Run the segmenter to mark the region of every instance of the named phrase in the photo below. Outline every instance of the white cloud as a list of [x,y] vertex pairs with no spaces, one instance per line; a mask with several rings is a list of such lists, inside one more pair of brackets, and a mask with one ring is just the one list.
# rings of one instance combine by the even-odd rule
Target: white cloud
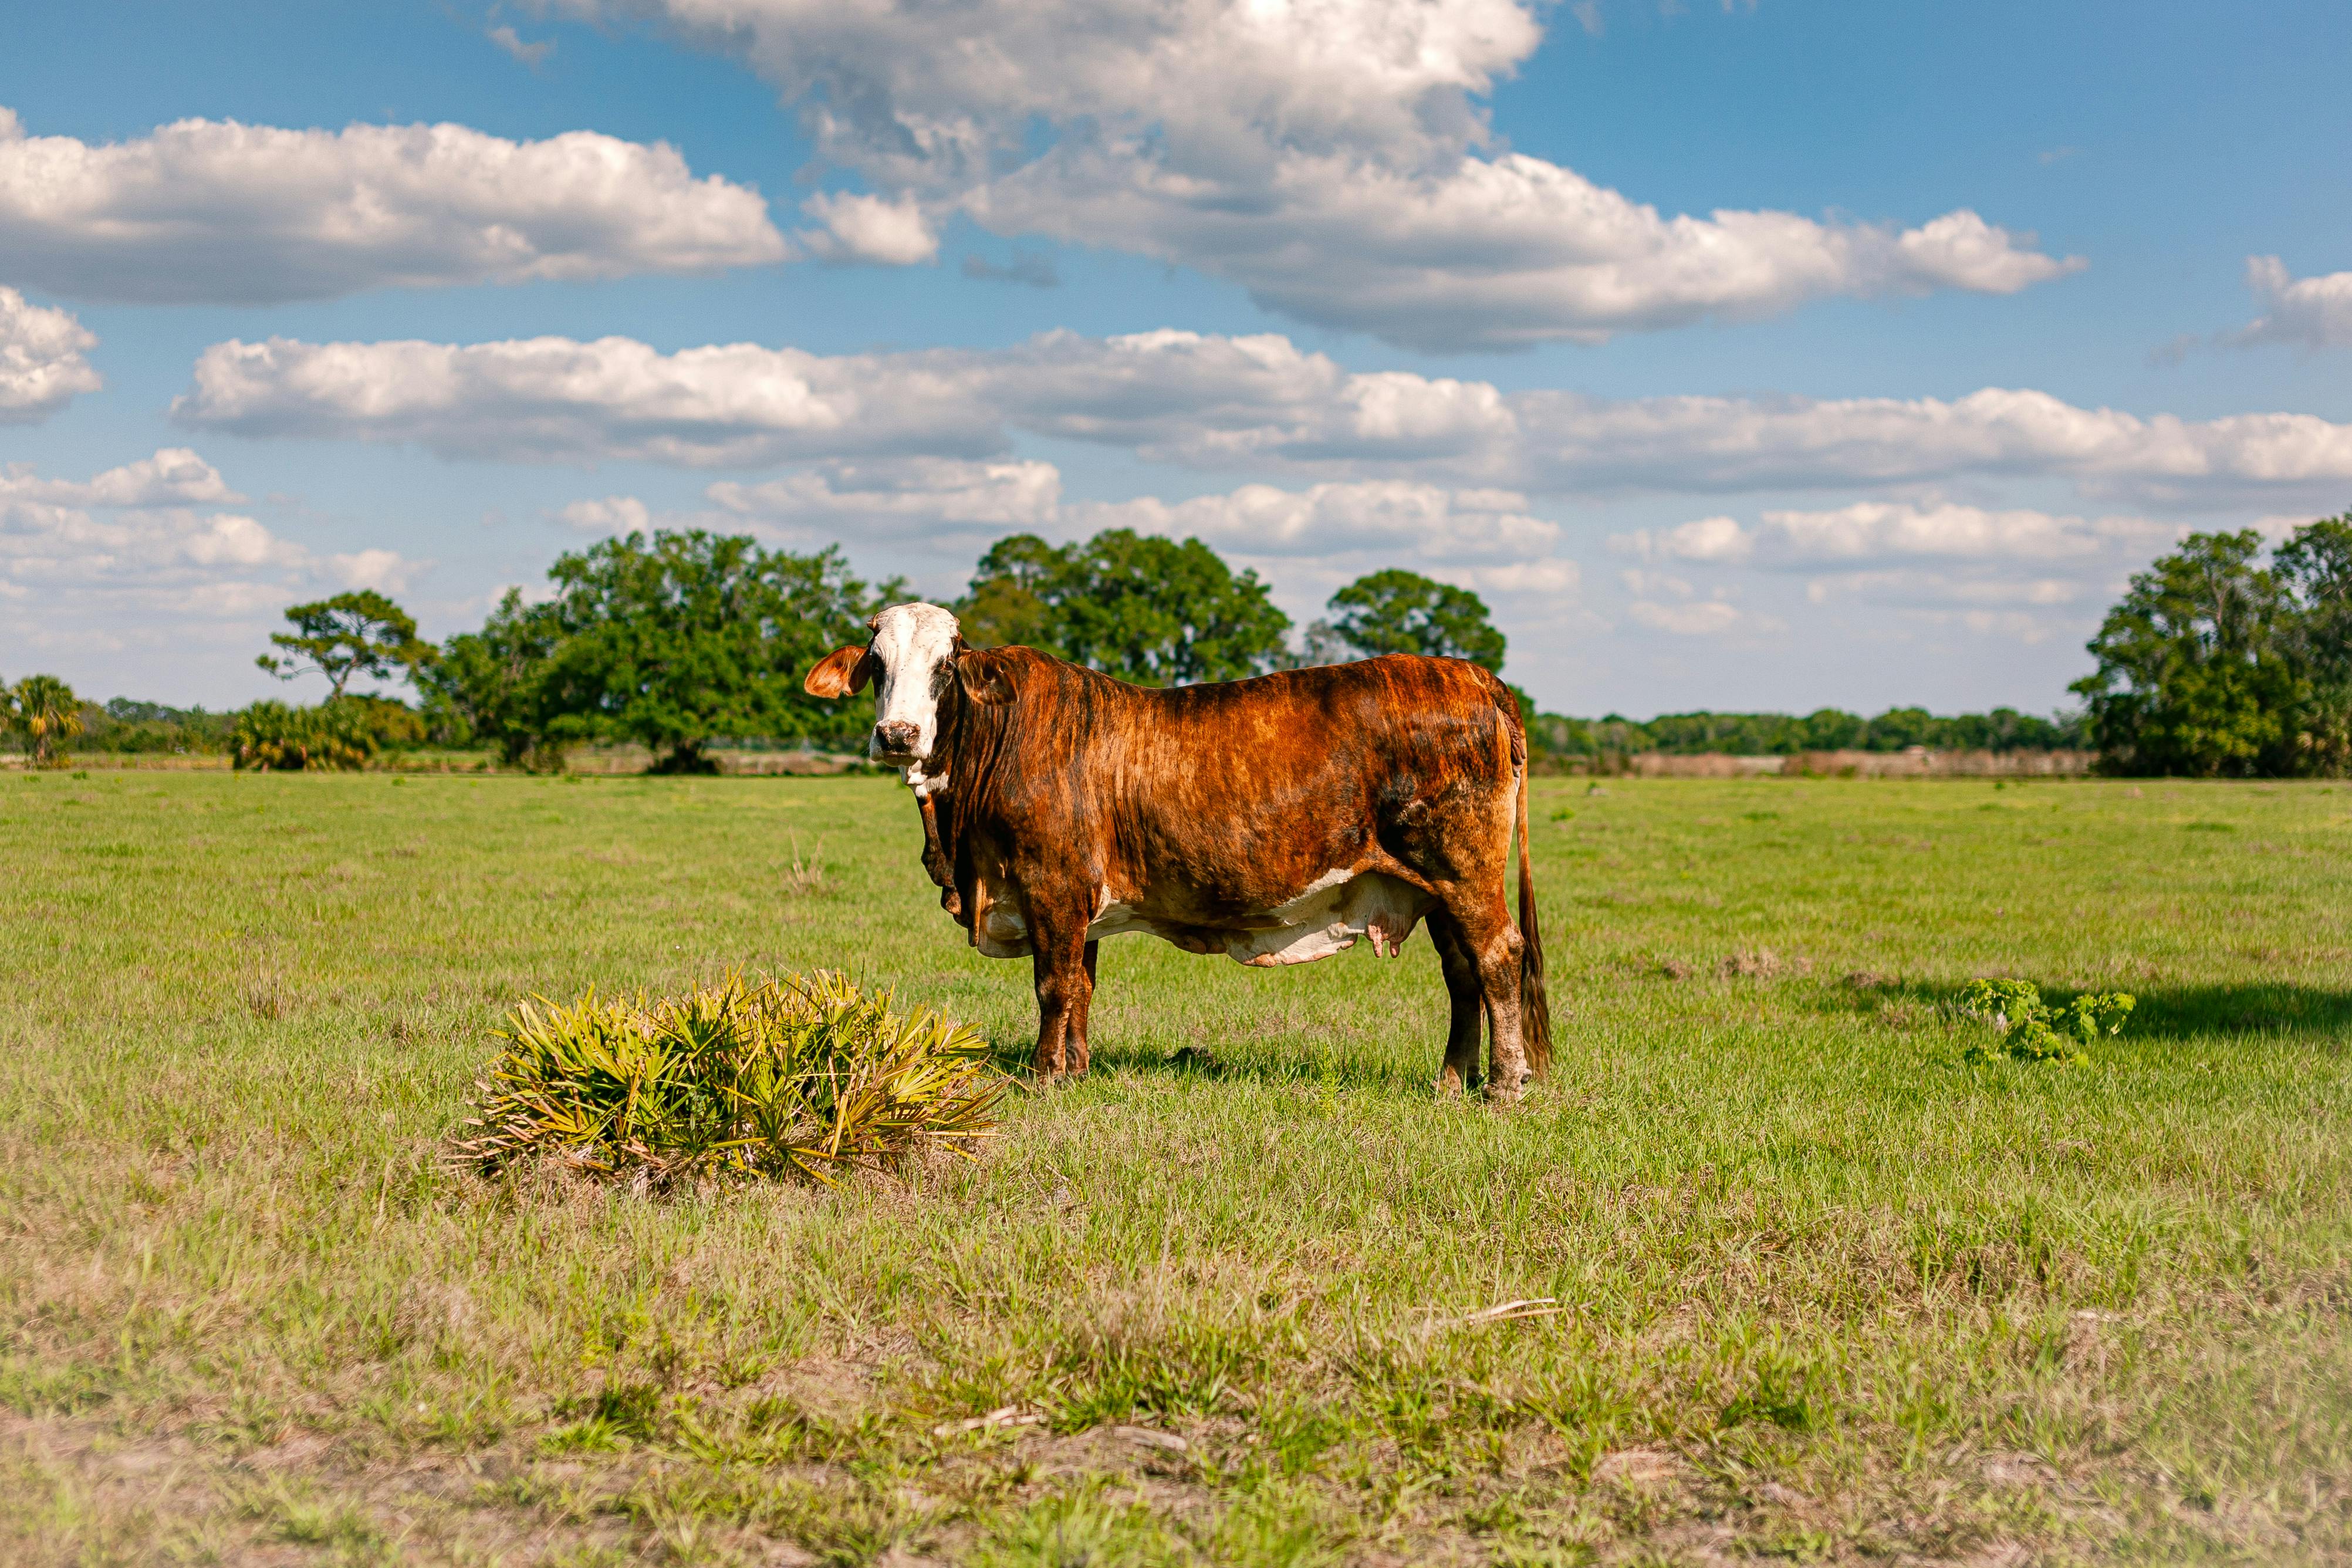
[[1665,574],[1635,568],[1622,571],[1619,576],[1627,592],[1638,597],[1655,598],[1669,596],[1686,599],[1694,596],[1695,589],[1691,582]]
[[[801,110],[825,162],[861,174],[890,205],[919,203],[932,217],[959,210],[992,230],[1125,249],[1234,279],[1268,307],[1423,348],[1496,348],[1775,313],[1817,297],[1953,289],[2004,294],[2077,268],[1962,209],[1911,229],[1746,210],[1667,217],[1557,164],[1502,147],[1480,100],[1541,42],[1536,0],[1298,0],[1286,5],[1247,0],[980,0],[946,9],[911,0],[613,0],[608,9],[663,16],[688,38],[743,58]],[[558,7],[593,13],[593,0]]]
[[2087,591],[2084,583],[2060,578],[1976,578],[1914,569],[1844,573],[1809,582],[1806,594],[1811,603],[1822,604],[1843,594],[1886,604],[1914,605],[2026,606],[2040,608],[2068,605],[2084,599]]
[[677,151],[582,131],[521,143],[452,124],[289,130],[193,119],[161,127],[145,138],[108,145],[25,134],[14,111],[0,108],[0,249],[16,279],[68,297],[115,301],[261,303],[330,298],[372,288],[604,279],[646,272],[699,272],[784,260],[788,250],[757,191],[712,176],[696,180]]
[[[1555,523],[1527,514],[1525,497],[1498,490],[1454,489],[1402,480],[1326,483],[1292,490],[1259,484],[1172,501],[1150,496],[1108,500],[1066,501],[1055,465],[1034,459],[994,462],[929,458],[886,458],[824,464],[758,484],[726,481],[709,486],[705,497],[731,523],[766,525],[814,537],[922,542],[952,551],[969,547],[973,538],[1022,531],[1073,539],[1113,528],[1203,540],[1229,556],[1250,562],[1339,562],[1378,556],[1380,564],[1405,564],[1465,582],[1467,573],[1514,591],[1553,591],[1573,584],[1574,563],[1550,558],[1561,532]],[[590,501],[565,510],[601,513],[611,503]]]
[[328,556],[324,572],[345,589],[373,588],[386,593],[403,592],[414,577],[432,563],[410,560],[389,549],[372,548],[354,552]]
[[2278,257],[2251,257],[2247,263],[2247,285],[2266,313],[2227,337],[2239,344],[2289,343],[2313,349],[2352,346],[2352,270],[2294,279]]
[[940,244],[919,204],[910,198],[889,200],[870,195],[824,192],[803,202],[803,210],[820,221],[822,228],[802,231],[798,237],[816,257],[835,262],[865,262],[900,266],[935,261]]
[[534,71],[556,47],[553,40],[524,41],[511,26],[500,25],[488,28],[486,35],[499,48]]
[[1037,461],[982,462],[921,458],[830,464],[759,484],[723,482],[709,488],[707,499],[730,515],[803,531],[854,531],[859,538],[933,539],[947,535],[1058,529],[1061,521],[1061,476],[1054,464]]
[[908,450],[927,445],[980,454],[1002,444],[1001,414],[974,402],[970,378],[929,378],[891,360],[928,356],[822,356],[740,343],[663,354],[632,339],[539,339],[459,347],[419,342],[313,345],[283,339],[214,345],[196,363],[194,387],[173,405],[182,424],[258,436],[307,436],[415,443],[448,457],[582,462],[625,458],[693,466],[763,464],[864,450]]
[[[1101,340],[1053,331],[1010,348],[824,356],[741,342],[663,353],[636,340],[543,338],[460,346],[428,342],[224,342],[205,350],[173,414],[185,426],[241,434],[414,443],[447,457],[583,463],[621,458],[711,468],[913,456],[975,459],[1003,456],[1018,433],[1123,447],[1153,460],[1351,481],[1387,478],[1546,494],[1885,488],[1965,477],[2064,479],[2087,495],[2226,507],[2263,498],[2325,503],[2352,481],[2352,427],[2306,415],[2260,412],[2202,421],[2077,407],[2037,390],[1987,389],[1953,400],[1664,397],[1616,400],[1395,372],[1354,374],[1276,334],[1227,338],[1163,330]],[[1729,536],[1681,534],[1651,549],[1735,548]]]
[[1069,521],[1085,532],[1118,526],[1172,536],[1196,536],[1224,551],[1255,557],[1318,556],[1370,552],[1409,560],[1466,562],[1496,558],[1528,562],[1549,554],[1560,537],[1557,524],[1525,514],[1526,498],[1507,492],[1453,490],[1404,479],[1324,483],[1298,491],[1258,484],[1171,503],[1152,498],[1119,502],[1081,504],[1066,509]]
[[173,448],[79,482],[45,479],[23,464],[0,471],[0,592],[17,598],[41,595],[45,620],[138,621],[143,626],[282,607],[290,596],[326,587],[373,586],[397,590],[424,564],[381,548],[322,557],[243,513],[203,510],[203,502],[240,500],[214,468],[191,450]]
[[1724,563],[1742,561],[1752,552],[1752,539],[1734,518],[1719,515],[1687,521],[1670,530],[1639,530],[1609,537],[1609,548],[1646,560],[1673,560],[1711,563]]
[[2115,517],[2094,521],[2024,509],[1993,511],[1970,506],[1860,503],[1831,511],[1767,511],[1756,540],[1759,560],[1772,563],[1796,564],[1922,557],[2010,563],[2020,562],[2086,562],[2100,556],[2113,557],[2119,543],[2133,554],[2175,531],[2135,518]]
[[0,470],[0,502],[12,500],[76,506],[141,507],[240,502],[247,499],[229,489],[216,469],[189,448],[159,448],[152,457],[113,468],[83,482],[42,479],[28,464],[15,464]]
[[1637,599],[1627,605],[1627,615],[1638,624],[1651,629],[1687,637],[1719,636],[1740,626],[1743,613],[1734,605],[1718,600],[1682,602],[1670,604]]
[[1520,154],[1465,158],[1439,171],[1394,167],[1346,155],[1285,154],[1246,186],[1171,174],[1160,163],[1097,153],[1086,159],[1061,153],[971,195],[962,205],[981,224],[1003,234],[1045,234],[1069,243],[1108,246],[1232,278],[1262,305],[1320,325],[1355,329],[1419,350],[1511,349],[1559,340],[1598,343],[1619,332],[1681,327],[1711,317],[1739,322],[1781,314],[1816,298],[1922,293],[1943,288],[2006,294],[2079,268],[2023,247],[2032,244],[1961,210],[1911,231],[1881,225],[1825,225],[1789,213],[1720,210],[1705,218],[1664,216],[1561,166]]
[[651,524],[651,512],[646,503],[635,496],[615,495],[601,499],[583,499],[568,503],[557,512],[558,520],[572,527],[595,533],[625,534],[646,530]]
[[[1708,517],[1674,529],[1614,535],[1611,547],[1647,562],[1682,561],[1711,567],[1809,574],[1804,595],[1816,605],[1850,599],[1946,622],[1966,611],[1971,629],[2014,632],[2030,623],[2037,638],[2072,623],[2084,609],[2107,603],[2128,573],[2187,532],[2186,526],[2123,514],[2091,518],[2022,509],[1996,510],[1944,502],[1866,502],[1822,510],[1767,510],[1753,527],[1727,516]],[[1622,573],[1628,591],[1654,602],[1650,609],[1633,608],[1635,620],[1666,629],[1686,629],[1717,612],[1673,616],[1658,602],[1693,595],[1689,583],[1643,567]]]
[[1709,517],[1669,530],[1612,536],[1612,546],[1643,558],[1724,563],[1746,563],[1787,570],[1903,558],[1932,558],[2006,564],[2025,561],[2081,563],[2137,553],[2177,534],[2178,529],[2134,517],[2107,517],[2093,520],[2023,509],[1995,511],[1967,505],[1864,502],[1828,510],[1768,510],[1752,530],[1726,516]]
[[0,285],[0,424],[37,422],[64,408],[76,395],[100,390],[102,380],[83,356],[99,340],[65,310],[32,305],[16,289]]

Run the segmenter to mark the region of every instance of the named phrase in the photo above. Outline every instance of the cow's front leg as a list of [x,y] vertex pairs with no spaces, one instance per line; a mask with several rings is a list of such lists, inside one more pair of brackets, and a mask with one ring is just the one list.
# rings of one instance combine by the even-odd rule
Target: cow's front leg
[[1038,1078],[1048,1079],[1063,1072],[1085,1072],[1088,1059],[1085,1036],[1086,1019],[1092,989],[1092,944],[1085,939],[1085,922],[1040,919],[1032,923],[1033,970],[1041,1018],[1034,1069]]

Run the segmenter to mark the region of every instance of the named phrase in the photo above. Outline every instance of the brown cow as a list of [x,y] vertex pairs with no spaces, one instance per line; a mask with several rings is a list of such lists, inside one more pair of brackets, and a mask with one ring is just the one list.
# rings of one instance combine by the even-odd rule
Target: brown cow
[[[1506,1100],[1549,1065],[1549,1029],[1527,839],[1526,740],[1512,693],[1489,671],[1460,660],[1402,655],[1167,690],[1138,687],[1026,647],[970,648],[948,610],[918,603],[889,607],[871,619],[872,641],[835,650],[808,673],[806,690],[831,699],[878,683],[869,756],[904,768],[926,825],[925,864],[950,912],[987,956],[1032,956],[1040,1017],[1034,1069],[1043,1078],[1088,1068],[1087,1020],[1099,938],[1136,931],[1257,966],[1314,961],[1369,939],[1390,955],[1427,919],[1453,1005],[1441,1089],[1476,1084],[1481,1017],[1492,1039],[1488,1092]],[[1519,840],[1517,921],[1508,903],[1509,847],[1515,824]]]

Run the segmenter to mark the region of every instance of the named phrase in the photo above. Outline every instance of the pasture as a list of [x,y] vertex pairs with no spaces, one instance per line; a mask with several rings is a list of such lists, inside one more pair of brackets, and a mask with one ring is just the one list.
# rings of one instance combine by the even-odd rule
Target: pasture
[[[847,1185],[666,1201],[542,1179],[482,1183],[440,1161],[503,1012],[520,998],[835,965],[977,1023],[1019,1065],[1034,1029],[1027,966],[971,953],[919,870],[915,812],[896,781],[122,773],[0,777],[0,1552],[13,1563],[1306,1564],[1329,1563],[2344,1561],[2352,1526],[2352,791],[2319,785],[1538,780],[1532,819],[1559,1052],[1553,1078],[1511,1111],[1433,1097],[1446,1009],[1430,944],[1261,973],[1133,937],[1104,943],[1090,1079],[1014,1097],[984,1158]],[[2139,1011],[2085,1068],[1968,1064],[1948,998],[1978,974],[2136,993]]]

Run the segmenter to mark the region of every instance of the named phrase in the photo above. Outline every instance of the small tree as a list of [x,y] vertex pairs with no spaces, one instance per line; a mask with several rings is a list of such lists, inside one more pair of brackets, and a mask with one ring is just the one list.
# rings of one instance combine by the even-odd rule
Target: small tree
[[63,742],[83,732],[80,700],[64,680],[50,675],[30,675],[5,692],[5,701],[0,701],[0,728],[23,732],[31,762],[36,766],[52,765],[60,759]]
[[287,652],[284,656],[260,655],[258,667],[285,681],[310,673],[324,674],[332,683],[329,701],[343,697],[348,682],[355,676],[386,679],[411,677],[434,657],[430,645],[419,639],[415,620],[388,597],[372,589],[344,593],[322,601],[290,606],[285,613],[295,632],[271,634],[270,642]]
[[1504,635],[1491,625],[1487,607],[1476,594],[1398,568],[1368,574],[1340,589],[1328,602],[1331,618],[1308,629],[1309,653],[1322,655],[1335,641],[1359,658],[1402,652],[1465,659],[1499,674],[1507,647]]

